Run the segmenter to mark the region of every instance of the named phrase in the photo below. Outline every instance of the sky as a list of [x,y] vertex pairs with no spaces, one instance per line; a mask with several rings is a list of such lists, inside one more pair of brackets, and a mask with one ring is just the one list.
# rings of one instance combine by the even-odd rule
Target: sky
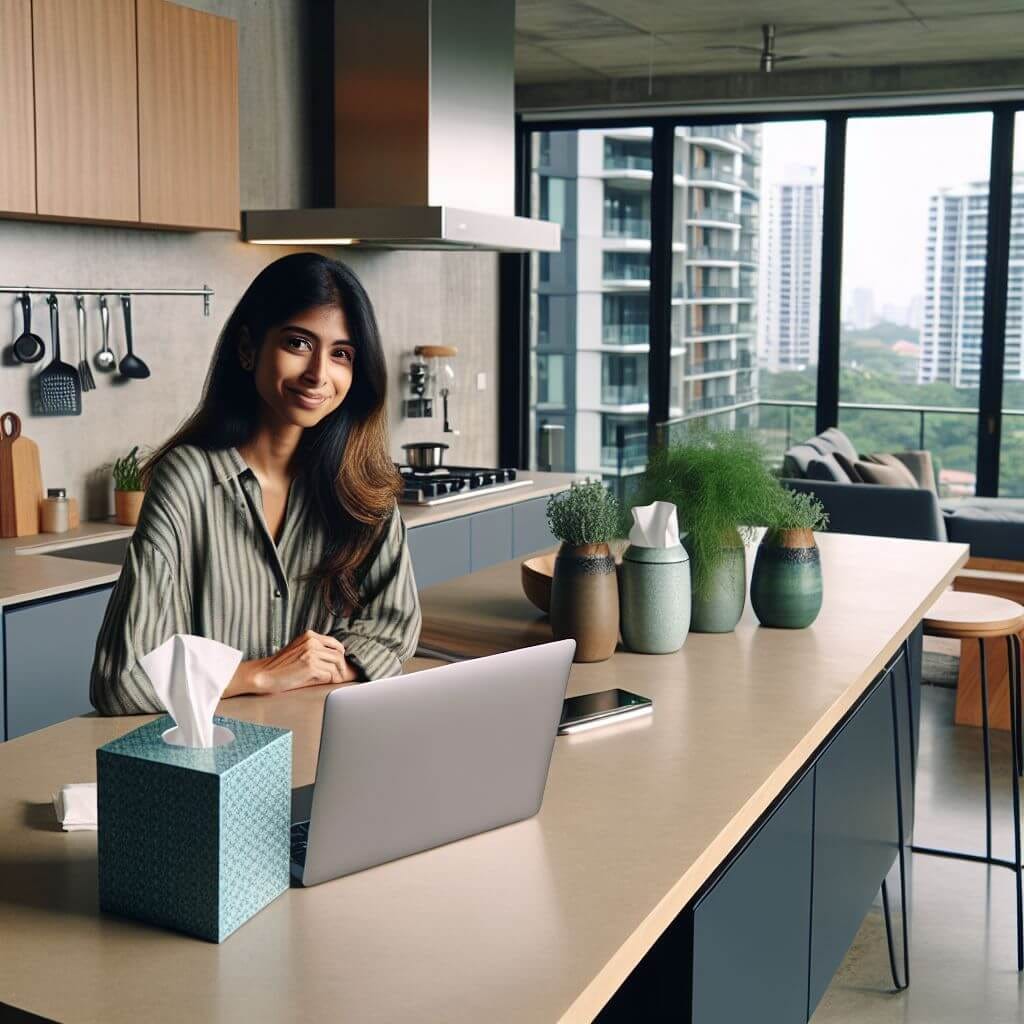
[[[987,113],[852,118],[848,123],[845,189],[843,268],[843,308],[855,288],[870,288],[875,294],[876,310],[886,303],[903,306],[924,290],[928,198],[941,187],[988,179],[992,116]],[[764,187],[785,177],[789,164],[813,165],[823,169],[825,128],[820,121],[766,123],[763,130],[762,181]],[[1024,116],[1018,113],[1015,134],[1015,170],[1024,171]]]

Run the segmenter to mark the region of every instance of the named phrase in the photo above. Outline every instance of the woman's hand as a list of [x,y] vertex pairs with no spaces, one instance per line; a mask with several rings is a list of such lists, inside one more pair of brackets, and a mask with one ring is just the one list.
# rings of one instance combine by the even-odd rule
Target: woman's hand
[[358,679],[357,670],[345,659],[345,646],[334,637],[307,630],[278,652],[270,657],[242,662],[223,696],[228,697],[244,693],[275,694],[309,686],[350,682]]

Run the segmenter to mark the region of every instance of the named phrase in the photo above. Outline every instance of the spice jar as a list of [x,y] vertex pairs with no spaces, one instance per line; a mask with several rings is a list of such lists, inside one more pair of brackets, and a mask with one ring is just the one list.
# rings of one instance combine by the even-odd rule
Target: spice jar
[[60,533],[67,532],[70,528],[70,504],[64,488],[48,488],[47,496],[41,503],[41,531],[47,533]]

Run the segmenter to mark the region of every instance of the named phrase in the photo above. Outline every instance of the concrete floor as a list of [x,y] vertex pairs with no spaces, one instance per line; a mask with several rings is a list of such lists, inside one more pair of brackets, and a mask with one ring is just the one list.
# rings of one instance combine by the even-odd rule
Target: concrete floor
[[[911,935],[911,988],[895,993],[889,971],[884,926],[878,905],[869,913],[851,949],[813,1017],[813,1024],[1009,1024],[1024,1021],[1024,976],[1016,973],[1015,944],[1014,877],[1010,870],[919,855],[911,857],[912,922]],[[921,741],[917,779],[915,843],[984,852],[984,797],[980,730],[953,726],[954,690],[935,686],[923,687]],[[1013,858],[1008,733],[993,733],[993,841],[995,854]],[[890,877],[890,894],[899,894],[896,872]]]

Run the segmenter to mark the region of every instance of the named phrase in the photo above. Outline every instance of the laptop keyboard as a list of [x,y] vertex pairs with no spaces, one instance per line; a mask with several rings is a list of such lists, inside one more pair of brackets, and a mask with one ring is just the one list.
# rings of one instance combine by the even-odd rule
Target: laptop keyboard
[[304,865],[306,857],[310,821],[294,823],[291,827],[290,841],[291,847],[291,861],[300,865]]

